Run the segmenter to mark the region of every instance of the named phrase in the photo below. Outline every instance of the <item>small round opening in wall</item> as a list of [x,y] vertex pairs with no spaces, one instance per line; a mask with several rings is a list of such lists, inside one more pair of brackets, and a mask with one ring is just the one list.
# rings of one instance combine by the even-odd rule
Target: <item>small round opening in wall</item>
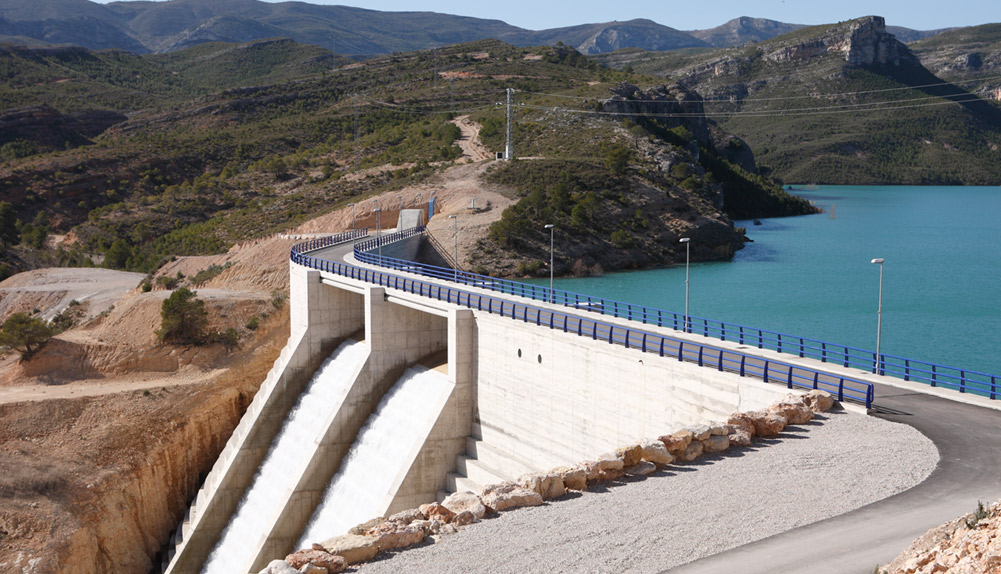
[[542,358],[541,354],[539,354],[537,359],[539,364],[543,363],[542,362]]
[[518,349],[517,354],[520,359],[522,356],[522,350],[520,349]]

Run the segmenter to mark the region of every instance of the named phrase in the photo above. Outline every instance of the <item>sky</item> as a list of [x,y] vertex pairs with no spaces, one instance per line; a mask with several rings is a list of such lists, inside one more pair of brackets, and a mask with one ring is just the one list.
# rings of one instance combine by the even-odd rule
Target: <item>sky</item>
[[550,1],[528,0],[364,0],[310,0],[310,3],[354,6],[383,11],[427,11],[500,20],[519,27],[536,30],[584,24],[645,18],[679,30],[692,30],[716,27],[735,17],[746,16],[771,19],[787,23],[811,25],[834,23],[867,15],[883,15],[888,25],[923,30],[1001,22],[1001,3],[997,0],[857,0],[717,0],[684,2],[675,0],[633,0],[623,3],[606,0]]

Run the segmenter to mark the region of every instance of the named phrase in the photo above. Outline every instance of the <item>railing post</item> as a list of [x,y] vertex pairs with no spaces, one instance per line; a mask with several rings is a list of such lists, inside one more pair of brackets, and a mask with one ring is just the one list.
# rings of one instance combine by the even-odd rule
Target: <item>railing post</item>
[[704,346],[700,345],[699,344],[698,365],[699,367],[703,366],[703,364]]
[[739,338],[738,340],[739,344],[743,345],[744,343],[744,333],[743,326],[739,326]]
[[966,390],[966,378],[965,371],[961,370],[960,371],[960,392],[965,394]]
[[813,389],[818,389],[819,375],[819,371],[814,371],[813,384]]
[[664,344],[665,340],[664,337],[660,337],[660,341],[659,354],[662,358],[664,355]]
[[826,342],[821,342],[822,356],[822,362],[827,362]]
[[801,338],[799,339],[800,345],[799,357],[802,358],[804,357],[804,340],[805,339]]
[[839,381],[839,386],[838,399],[839,403],[844,401],[844,378],[842,377]]
[[763,373],[763,380],[765,383],[769,382],[768,373],[769,361],[765,360],[764,362]]
[[793,387],[793,366],[791,365],[790,364],[789,369],[787,383],[787,388],[792,389]]
[[937,385],[937,378],[936,365],[933,364],[931,365],[932,369],[932,378],[930,382],[930,386],[932,387],[936,387]]
[[683,362],[683,343],[682,341],[678,341],[678,358],[679,362]]
[[910,361],[909,359],[905,359],[905,367],[904,378],[905,382],[910,380],[909,365]]
[[991,376],[991,386],[990,399],[994,400],[996,397],[996,391],[997,385],[996,380],[996,376]]
[[739,371],[741,377],[745,377],[745,369],[747,356],[743,354],[741,354],[740,370]]

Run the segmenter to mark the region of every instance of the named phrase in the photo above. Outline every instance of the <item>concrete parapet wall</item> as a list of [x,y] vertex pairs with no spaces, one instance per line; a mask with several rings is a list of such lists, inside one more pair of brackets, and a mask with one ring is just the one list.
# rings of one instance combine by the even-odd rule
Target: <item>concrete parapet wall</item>
[[[383,245],[381,249],[381,254],[383,257],[399,259],[410,261],[416,260],[423,238],[421,235],[415,235],[406,239]],[[369,252],[374,254],[379,253],[378,249],[374,249]]]

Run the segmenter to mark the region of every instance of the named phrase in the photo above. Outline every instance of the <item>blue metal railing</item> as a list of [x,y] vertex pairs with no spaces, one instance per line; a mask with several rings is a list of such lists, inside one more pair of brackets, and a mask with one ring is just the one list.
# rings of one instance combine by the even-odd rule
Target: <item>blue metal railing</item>
[[[363,267],[307,256],[308,251],[334,244],[330,241],[318,247],[311,242],[294,246],[290,257],[294,263],[350,278],[538,325],[638,350],[697,364],[701,366],[785,385],[789,388],[820,389],[830,392],[841,400],[851,400],[870,406],[874,397],[873,385],[869,382],[710,346],[659,334],[608,323],[598,319],[530,305],[506,299]],[[473,274],[418,264],[414,262],[380,256],[372,251],[383,245],[420,234],[423,229],[418,228],[379,237],[355,244],[355,256],[359,261],[436,278],[458,281],[464,284],[518,295],[522,294],[501,290],[495,279]],[[577,309],[588,311],[598,311],[593,305],[581,304]],[[513,285],[520,285],[530,291],[534,286],[503,281],[509,289]]]
[[[382,266],[499,292],[654,325],[770,350],[862,370],[966,393],[972,393],[995,399],[1001,398],[1001,376],[880,353],[878,359],[875,352],[808,338],[689,316],[686,326],[685,315],[651,308],[534,285],[396,259],[383,258]],[[364,251],[376,248],[375,239],[355,247],[356,257],[368,263],[379,265],[380,261],[365,257]],[[387,235],[380,239],[383,244],[404,239],[423,232],[421,227],[403,232],[406,236]]]

